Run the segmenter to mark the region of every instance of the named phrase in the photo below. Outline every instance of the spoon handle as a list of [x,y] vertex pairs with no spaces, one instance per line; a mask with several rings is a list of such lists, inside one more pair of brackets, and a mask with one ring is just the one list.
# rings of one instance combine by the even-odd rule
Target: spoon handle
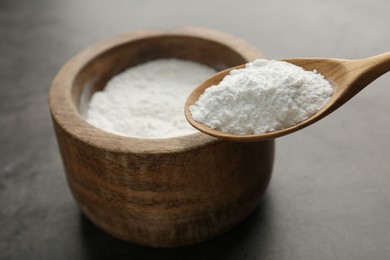
[[350,88],[351,94],[356,94],[376,79],[382,75],[390,71],[390,51],[382,54],[363,59],[347,61],[345,65],[348,72],[348,76],[347,78]]

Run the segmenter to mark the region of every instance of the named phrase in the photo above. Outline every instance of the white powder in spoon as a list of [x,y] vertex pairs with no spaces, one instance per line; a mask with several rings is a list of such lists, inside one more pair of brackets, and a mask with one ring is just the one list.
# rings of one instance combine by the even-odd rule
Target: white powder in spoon
[[89,106],[85,114],[85,119],[91,124],[106,131],[125,136],[143,138],[163,138],[180,136],[197,132],[188,123],[185,118],[183,110],[183,105],[190,92],[198,85],[217,72],[211,68],[196,62],[174,59],[160,59],[145,63],[129,69],[113,77],[107,84],[103,91],[97,92],[92,96]]
[[321,75],[315,71],[306,71],[302,68],[287,62],[259,59],[247,64],[245,68],[231,71],[218,85],[208,88],[194,105],[190,109],[193,119],[214,129],[237,134],[259,134],[278,130],[292,126],[308,118],[321,109],[332,96],[333,89],[330,83]]

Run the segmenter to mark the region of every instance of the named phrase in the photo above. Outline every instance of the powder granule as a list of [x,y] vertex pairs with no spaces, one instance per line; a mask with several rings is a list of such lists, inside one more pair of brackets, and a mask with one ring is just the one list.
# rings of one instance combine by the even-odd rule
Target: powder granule
[[196,62],[174,59],[160,59],[145,63],[129,69],[115,76],[108,82],[103,90],[95,93],[92,97],[84,117],[91,124],[106,131],[125,136],[143,138],[165,138],[185,135],[194,133],[197,131],[189,125],[185,118],[183,111],[183,105],[191,90],[216,72],[214,69]]
[[333,89],[330,83],[321,75],[315,71],[306,71],[302,68],[287,62],[259,59],[247,64],[245,68],[231,71],[219,84],[206,89],[199,99],[190,109],[193,119],[214,129],[237,134],[259,134],[278,130],[292,126],[308,118],[321,109],[332,96]]

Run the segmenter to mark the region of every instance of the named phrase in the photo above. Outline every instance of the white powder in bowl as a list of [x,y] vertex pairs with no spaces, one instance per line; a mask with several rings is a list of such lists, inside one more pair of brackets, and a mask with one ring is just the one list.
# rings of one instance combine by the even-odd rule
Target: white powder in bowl
[[214,129],[237,134],[259,134],[278,130],[292,126],[308,118],[321,109],[332,95],[333,89],[330,83],[321,75],[315,71],[306,71],[302,68],[287,62],[259,59],[247,64],[245,68],[231,71],[218,85],[208,88],[194,105],[190,109],[193,119]]
[[214,69],[196,62],[174,59],[160,59],[145,63],[129,69],[117,75],[110,80],[102,91],[94,93],[92,97],[85,115],[85,119],[91,124],[106,131],[125,136],[143,138],[165,138],[185,135],[194,133],[195,131],[188,123],[184,117],[183,106],[188,95],[199,84],[217,72]]

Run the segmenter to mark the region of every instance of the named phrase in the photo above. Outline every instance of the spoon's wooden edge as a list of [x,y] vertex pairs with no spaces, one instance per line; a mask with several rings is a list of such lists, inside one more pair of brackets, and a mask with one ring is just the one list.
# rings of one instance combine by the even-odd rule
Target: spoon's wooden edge
[[[329,105],[333,103],[329,101],[318,111],[314,114],[303,121],[297,124],[283,129],[265,133],[257,134],[239,134],[229,133],[214,129],[211,128],[206,125],[196,121],[192,117],[192,115],[189,109],[199,98],[204,92],[208,88],[214,85],[216,85],[227,75],[234,69],[241,69],[245,67],[245,64],[231,68],[227,69],[216,74],[202,83],[194,89],[188,97],[185,104],[185,109],[184,113],[187,120],[191,125],[200,131],[206,134],[222,139],[231,141],[246,142],[263,141],[283,136],[289,134],[306,127],[311,124],[321,119],[331,112],[327,113]],[[289,62],[294,64],[295,59],[284,59],[283,61]],[[308,58],[306,62],[312,61],[313,59]],[[331,99],[334,97],[332,95]]]
[[251,135],[243,134],[237,134],[224,132],[219,130],[213,129],[203,124],[196,121],[192,118],[191,113],[189,109],[190,104],[186,104],[185,113],[188,122],[194,127],[200,131],[206,134],[222,139],[231,141],[246,142],[263,141],[277,138],[294,132],[304,128],[321,119],[329,113],[322,113],[327,110],[327,106],[325,106],[319,111],[315,114],[303,121],[297,124],[283,129],[265,133],[257,134],[249,134]]

